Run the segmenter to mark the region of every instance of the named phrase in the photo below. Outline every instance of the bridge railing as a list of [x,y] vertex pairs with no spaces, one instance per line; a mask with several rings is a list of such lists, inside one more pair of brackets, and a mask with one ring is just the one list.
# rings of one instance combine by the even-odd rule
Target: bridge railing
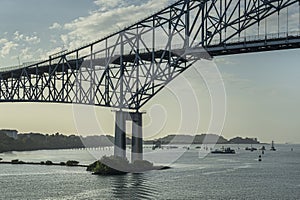
[[11,66],[7,67],[0,67],[0,72],[4,72],[16,70],[28,67],[37,63],[40,63],[45,61],[47,60],[36,60],[38,61],[25,62],[20,65]]
[[[265,34],[248,36],[244,37],[233,38],[228,41],[227,44],[234,43],[239,43],[255,41],[262,41],[276,39],[281,39],[293,37],[300,37],[300,31],[291,31],[289,32],[285,32]],[[158,46],[154,49],[151,48],[147,49],[139,49],[139,53],[145,53],[160,50],[169,49],[165,46]],[[172,44],[170,49],[174,50],[175,49],[181,49],[183,48],[183,44],[174,44],[173,46]],[[96,53],[95,58],[102,59],[100,58],[104,58],[107,56],[104,54],[97,54]],[[220,40],[213,40],[210,45],[218,45],[220,44]],[[115,56],[120,55],[122,54],[118,51],[114,53]],[[130,54],[130,51],[125,51],[124,54],[126,55]]]
[[[22,69],[24,68],[33,66],[37,64],[38,63],[47,63],[48,59],[44,59],[46,60],[39,60],[27,62],[25,62],[20,65],[11,66],[7,67],[0,67],[0,73],[2,72],[6,72],[15,70]],[[67,56],[67,57],[69,60],[74,59],[76,59],[76,56]],[[55,55],[57,55],[56,53]],[[54,62],[53,64],[55,64]]]
[[[227,42],[228,44],[233,43],[238,43],[255,41],[259,41],[277,39],[281,39],[293,37],[300,37],[300,31],[292,31],[288,32],[283,32],[266,34],[256,35],[242,37],[234,38],[231,39]],[[213,40],[210,45],[216,45],[220,44],[220,40],[216,39],[217,40]]]

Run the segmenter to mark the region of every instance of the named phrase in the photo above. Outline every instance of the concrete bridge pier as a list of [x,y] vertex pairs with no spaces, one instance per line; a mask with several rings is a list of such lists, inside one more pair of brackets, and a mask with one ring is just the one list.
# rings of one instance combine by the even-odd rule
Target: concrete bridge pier
[[114,155],[117,156],[124,158],[126,157],[126,117],[127,113],[122,111],[116,111],[115,124],[115,130]]
[[137,112],[135,113],[130,113],[132,122],[132,144],[131,161],[132,163],[137,160],[143,160],[143,141],[142,122],[142,113]]
[[125,158],[126,156],[126,121],[132,121],[132,144],[131,161],[132,163],[137,160],[143,160],[143,143],[142,122],[142,113],[138,112],[132,112],[116,111],[115,124],[115,140],[114,155],[117,156]]

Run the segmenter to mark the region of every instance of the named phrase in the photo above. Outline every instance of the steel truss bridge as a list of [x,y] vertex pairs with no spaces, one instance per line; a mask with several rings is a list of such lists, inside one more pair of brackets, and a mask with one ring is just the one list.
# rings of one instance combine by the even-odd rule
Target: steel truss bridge
[[142,158],[142,115],[139,111],[145,104],[171,81],[199,60],[204,59],[210,59],[217,56],[298,48],[300,47],[300,0],[180,0],[175,3],[148,17],[115,33],[80,48],[50,56],[48,60],[14,68],[2,68],[0,72],[0,102],[42,102],[83,104],[117,108],[116,117],[115,142],[115,155],[125,156],[126,145],[125,120],[133,120],[132,153],[132,161]]

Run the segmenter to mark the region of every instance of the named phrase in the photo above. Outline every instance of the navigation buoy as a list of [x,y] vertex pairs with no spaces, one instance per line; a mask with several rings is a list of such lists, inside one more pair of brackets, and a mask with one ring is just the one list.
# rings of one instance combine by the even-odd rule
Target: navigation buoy
[[262,156],[260,154],[259,157],[258,161],[261,162],[262,160]]

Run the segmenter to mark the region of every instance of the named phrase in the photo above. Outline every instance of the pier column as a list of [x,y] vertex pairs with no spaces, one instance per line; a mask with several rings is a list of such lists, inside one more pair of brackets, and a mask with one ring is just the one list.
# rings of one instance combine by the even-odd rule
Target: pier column
[[132,163],[137,160],[143,160],[143,142],[142,123],[142,113],[137,112],[135,113],[130,113],[131,118],[132,122],[132,146],[131,161]]
[[114,154],[115,156],[119,156],[123,158],[126,158],[126,119],[127,113],[120,111],[116,111],[115,124],[115,139]]

